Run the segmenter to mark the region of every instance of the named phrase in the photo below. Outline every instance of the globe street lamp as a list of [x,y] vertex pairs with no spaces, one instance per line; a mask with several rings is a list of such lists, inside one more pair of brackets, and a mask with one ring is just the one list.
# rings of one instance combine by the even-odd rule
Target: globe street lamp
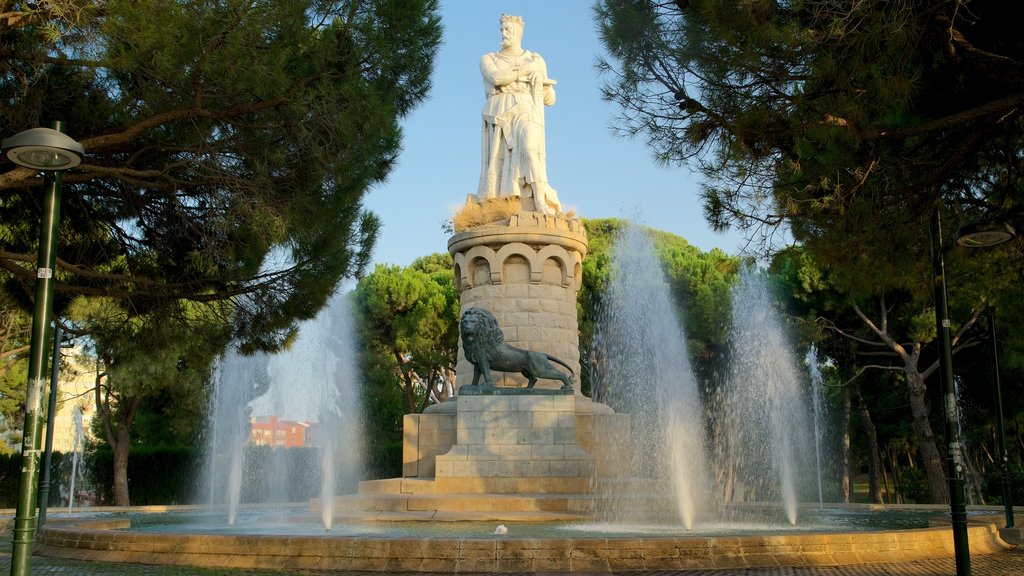
[[[1006,528],[1014,528],[1014,514],[1008,464],[1008,454],[1006,450],[1001,387],[999,372],[999,364],[995,325],[994,310],[990,307],[988,311],[988,323],[989,339],[991,344],[993,379],[993,391],[995,406],[997,451],[1001,476],[1002,498],[1004,505]],[[980,248],[994,246],[1009,241],[1016,236],[1014,229],[1006,224],[999,224],[981,222],[964,225],[957,230],[957,244],[967,248]]]
[[980,222],[967,223],[957,230],[957,244],[967,248],[983,248],[990,247],[1007,242],[1016,236],[1014,229],[1006,223]]
[[[938,206],[934,209],[931,225],[931,246],[935,300],[936,327],[939,346],[939,374],[945,412],[944,432],[947,443],[947,468],[949,479],[951,521],[953,535],[956,572],[957,576],[969,576],[971,572],[967,526],[966,501],[964,487],[964,468],[963,455],[958,436],[959,425],[953,381],[950,323],[948,315],[940,215]],[[973,248],[994,246],[1014,238],[1013,230],[1009,226],[990,223],[973,223],[959,229],[957,243],[963,246]]]
[[41,221],[37,259],[35,300],[30,345],[22,452],[22,470],[14,524],[11,575],[28,575],[35,532],[42,420],[40,414],[45,393],[47,353],[54,287],[54,271],[56,256],[56,240],[59,218],[62,172],[79,165],[84,155],[84,145],[61,133],[62,125],[56,121],[51,128],[36,128],[24,131],[0,142],[0,148],[13,163],[44,173],[44,201]]
[[999,360],[997,346],[994,309],[990,307],[988,311],[988,327],[992,358],[994,407],[996,418],[996,429],[997,453],[999,458],[1000,480],[1005,517],[1005,528],[1015,528],[1012,492],[1008,462],[1009,458],[1006,448],[1002,396],[999,369]]

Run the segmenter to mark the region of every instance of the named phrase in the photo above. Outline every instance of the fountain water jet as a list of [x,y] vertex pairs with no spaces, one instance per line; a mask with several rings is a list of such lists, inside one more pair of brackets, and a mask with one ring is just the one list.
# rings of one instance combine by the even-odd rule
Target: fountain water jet
[[816,473],[818,493],[819,509],[824,509],[821,448],[822,438],[822,427],[824,407],[824,401],[821,391],[823,379],[818,361],[816,346],[812,344],[808,349],[806,360],[810,377],[812,396],[814,423],[814,438]]
[[740,275],[733,292],[730,368],[728,381],[724,389],[724,415],[727,449],[749,494],[742,494],[743,499],[770,500],[777,495],[783,505],[786,517],[790,524],[797,524],[798,478],[810,477],[805,455],[813,452],[807,437],[810,427],[804,377],[798,369],[784,325],[773,301],[767,274],[749,266]]
[[[698,504],[707,500],[701,401],[686,350],[684,332],[650,236],[638,227],[628,226],[617,239],[612,255],[612,275],[602,301],[595,337],[593,380],[598,397],[618,411],[630,414],[632,429],[632,477],[646,480],[627,480],[627,486],[613,486],[611,490],[625,493],[610,495],[611,520],[626,523],[648,523],[654,520],[633,500],[635,496],[649,493],[651,483],[646,479],[667,482],[675,496],[678,518],[687,529],[691,529],[700,510]],[[629,442],[627,438],[614,440]]]
[[[259,354],[244,356],[232,351],[221,358],[214,372],[214,405],[211,410],[210,485],[210,495],[216,495],[218,482],[223,482],[229,524],[234,524],[247,478],[262,478],[267,489],[259,496],[266,502],[289,501],[289,467],[284,450],[275,447],[261,470],[251,470],[245,459],[251,415],[268,414],[288,419],[312,421],[316,424],[310,434],[319,449],[319,470],[310,471],[320,477],[320,497],[329,502],[339,490],[352,491],[362,476],[361,404],[355,375],[356,363],[349,297],[336,296],[318,318],[301,326],[299,336],[291,347],[275,355]],[[321,520],[328,531],[333,525],[333,509],[325,507]],[[339,468],[338,461],[346,464]]]
[[84,441],[83,418],[80,406],[74,406],[72,413],[72,417],[74,429],[73,444],[71,455],[71,466],[68,484],[68,516],[72,513],[73,506],[75,498],[75,484],[79,476],[83,476],[82,465],[84,454]]
[[245,357],[231,350],[218,360],[213,371],[209,430],[211,434],[208,455],[210,506],[214,506],[217,487],[223,478],[225,502],[227,510],[227,522],[233,526],[236,519],[242,489],[244,451],[249,435],[249,418],[248,403],[266,391],[270,383],[266,369],[268,358],[264,353]]

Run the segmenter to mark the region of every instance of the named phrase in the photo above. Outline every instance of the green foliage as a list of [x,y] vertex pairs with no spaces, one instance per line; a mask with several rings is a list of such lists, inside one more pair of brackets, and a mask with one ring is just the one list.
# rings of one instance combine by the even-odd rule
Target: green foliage
[[229,330],[209,308],[181,302],[166,314],[151,313],[140,317],[123,308],[117,300],[89,298],[77,300],[68,310],[68,317],[81,331],[90,335],[94,352],[102,360],[107,378],[106,389],[121,397],[140,396],[158,396],[166,391],[181,396],[196,395],[205,382],[214,358],[225,346],[230,335]]
[[[343,278],[363,273],[380,223],[360,206],[364,192],[387,177],[401,146],[400,120],[426,97],[441,32],[436,0],[240,1],[113,0],[101,3],[60,0],[44,7],[15,2],[0,21],[0,134],[7,136],[56,118],[65,121],[70,134],[85,145],[88,156],[80,167],[65,174],[58,268],[57,314],[72,316],[76,331],[87,333],[106,370],[99,409],[102,439],[126,451],[132,426],[139,425],[139,445],[189,444],[194,438],[205,395],[202,387],[212,359],[232,337],[241,342],[243,351],[274,350],[293,340],[298,322],[316,316]],[[0,260],[3,299],[27,308],[34,279],[39,178],[5,160],[0,161]]]
[[[403,418],[406,412],[406,405],[402,388],[396,378],[393,361],[390,356],[368,347],[361,352],[361,358],[363,425],[366,437],[375,441],[365,443],[363,456],[368,478],[388,478],[401,476],[403,431]],[[422,401],[420,396],[415,400]]]
[[9,453],[19,446],[21,441],[21,433],[24,422],[24,403],[27,379],[27,361],[21,361],[10,369],[0,374],[0,453]]
[[[12,509],[16,507],[20,487],[22,459],[20,453],[1,453],[0,458],[0,507]],[[59,452],[55,452],[51,454],[49,503],[51,507],[60,505],[62,501],[60,486],[64,479],[64,471],[68,469],[70,456]],[[42,479],[42,468],[40,468],[40,483]],[[39,464],[42,466],[42,457]]]
[[6,452],[0,454],[0,506],[7,508],[12,508],[16,507],[18,492],[20,484],[21,470],[21,454]]
[[31,317],[25,312],[4,292],[0,290],[0,453],[10,451],[20,437],[20,432],[23,422],[23,408],[27,377],[27,363]]
[[[772,229],[783,226],[832,274],[834,283],[860,298],[879,289],[919,292],[918,298],[929,293],[928,221],[937,205],[962,222],[982,218],[1012,223],[1024,230],[1020,159],[1024,136],[1023,108],[1024,48],[1016,28],[1014,7],[999,0],[977,0],[965,11],[960,2],[852,1],[801,0],[796,2],[695,0],[684,2],[655,2],[651,0],[601,0],[595,9],[602,38],[610,56],[600,64],[606,75],[604,97],[622,106],[622,132],[645,137],[659,161],[671,164],[689,164],[703,173],[705,214],[713,226],[760,230],[763,238],[773,238]],[[1016,259],[1021,257],[1021,240],[1016,241]]]
[[[55,118],[66,121],[71,134],[85,145],[88,157],[81,167],[65,175],[59,275],[63,295],[107,295],[139,315],[174,307],[176,299],[229,302],[234,334],[250,349],[274,349],[290,339],[297,322],[315,316],[343,277],[359,274],[367,264],[379,223],[359,205],[365,190],[387,177],[401,147],[398,121],[425,97],[441,33],[435,0],[241,1],[112,0],[93,10],[94,3],[60,2],[47,5],[89,7],[74,13],[18,7],[32,15],[0,24],[4,48],[0,63],[0,134],[8,135]],[[28,171],[0,164],[0,235],[5,273],[16,281],[7,287],[27,293],[34,277],[25,257],[34,251],[38,180]]]
[[[205,455],[202,449],[191,446],[153,448],[139,447],[134,449],[128,465],[128,474],[131,484],[131,504],[135,506],[185,504],[194,503],[197,481]],[[90,480],[96,487],[100,501],[113,502],[113,454],[107,447],[101,447],[85,456],[89,459]]]
[[[726,345],[731,318],[731,302],[729,292],[742,261],[717,249],[705,253],[687,243],[685,239],[666,232],[651,230],[651,234],[674,299],[687,332],[689,350],[695,368],[705,376],[713,371]],[[615,219],[583,219],[588,234],[589,252],[583,263],[583,281],[577,300],[580,331],[580,346],[583,363],[581,381],[585,391],[589,390],[590,377],[587,358],[601,305],[601,295],[605,291],[611,273],[612,251],[618,235],[628,223]]]
[[[1002,473],[997,467],[992,466],[989,473],[984,477],[983,486],[986,503],[1003,505]],[[1007,471],[1009,479],[1011,501],[1016,505],[1024,501],[1024,466],[1018,461],[1010,464]]]
[[227,345],[231,329],[214,312],[216,307],[178,301],[177,306],[139,315],[125,309],[117,299],[79,298],[67,309],[68,318],[84,333],[89,334],[93,351],[104,369],[97,381],[95,433],[114,453],[112,475],[115,480],[115,504],[128,505],[128,454],[132,447],[134,427],[142,410],[143,436],[134,440],[146,447],[189,445],[198,435],[206,402],[206,384],[214,357]]
[[907,503],[929,503],[929,492],[927,479],[925,473],[919,468],[903,467],[900,471],[900,478],[899,491]]
[[[944,408],[939,402],[935,314],[930,296],[924,289],[899,289],[881,286],[873,293],[863,294],[850,290],[842,275],[820,265],[820,260],[804,247],[793,247],[777,254],[771,268],[792,296],[788,304],[791,314],[803,320],[803,338],[817,343],[820,352],[835,364],[845,385],[863,397],[876,424],[879,443],[892,456],[920,462],[926,443],[935,441],[931,434],[920,434],[912,428],[908,412],[930,423],[932,430],[941,430]],[[1000,250],[971,252],[957,249],[947,253],[947,278],[954,345],[954,372],[960,391],[961,423],[970,452],[995,454],[991,343],[987,336],[987,320],[976,316],[983,309],[993,307],[1010,320],[1019,316],[1022,305],[1012,271],[1017,260],[1006,261]],[[1006,411],[1011,416],[1020,412],[1018,366],[1001,358]],[[1020,354],[1019,343],[1012,328],[999,331],[1003,356]],[[963,274],[962,270],[986,270],[992,275],[979,282]],[[852,426],[855,457],[865,449],[856,426]],[[907,398],[917,393],[923,401],[917,406]],[[944,485],[943,474],[937,474],[930,482]],[[909,493],[905,495],[923,503],[929,498]],[[982,469],[984,463],[976,461],[973,468]]]
[[418,259],[407,268],[379,264],[374,271],[360,280],[355,291],[356,308],[362,339],[375,357],[369,361],[373,373],[402,391],[407,414],[422,411],[428,402],[443,400],[454,385],[454,372],[457,354],[459,302],[452,275],[450,256],[439,254]]
[[[164,447],[171,448],[196,446],[202,443],[202,435],[206,432],[207,420],[208,393],[200,380],[181,387],[165,387],[156,389],[142,398],[132,428],[132,436],[133,451],[139,447]],[[188,379],[195,378],[195,374],[189,373],[182,377]]]

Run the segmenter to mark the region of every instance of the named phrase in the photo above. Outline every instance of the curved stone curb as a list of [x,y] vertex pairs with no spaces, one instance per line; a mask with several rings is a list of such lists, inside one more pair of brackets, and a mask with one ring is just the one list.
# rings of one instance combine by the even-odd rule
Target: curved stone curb
[[[383,538],[375,537],[155,534],[126,532],[128,520],[84,520],[59,526],[47,525],[38,538],[39,555],[92,561],[194,566],[216,568],[464,573],[469,572],[607,572],[629,570],[716,569],[835,566],[874,563],[890,563],[952,557],[953,541],[950,528],[850,533],[719,537],[651,537],[538,539],[501,536],[481,538]],[[1000,539],[994,523],[975,523],[968,527],[971,555],[989,554],[1012,548]]]

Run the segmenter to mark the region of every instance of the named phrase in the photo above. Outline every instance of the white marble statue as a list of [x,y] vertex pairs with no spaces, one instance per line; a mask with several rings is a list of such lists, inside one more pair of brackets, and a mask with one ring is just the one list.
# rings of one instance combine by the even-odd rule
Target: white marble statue
[[486,100],[482,113],[482,164],[478,195],[480,201],[496,197],[513,196],[532,197],[536,211],[553,214],[562,211],[556,192],[547,182],[544,122],[544,106],[555,104],[554,80],[548,79],[546,65],[541,55],[522,49],[523,19],[518,16],[502,15],[500,19],[502,41],[500,51],[484,54],[480,61]]

